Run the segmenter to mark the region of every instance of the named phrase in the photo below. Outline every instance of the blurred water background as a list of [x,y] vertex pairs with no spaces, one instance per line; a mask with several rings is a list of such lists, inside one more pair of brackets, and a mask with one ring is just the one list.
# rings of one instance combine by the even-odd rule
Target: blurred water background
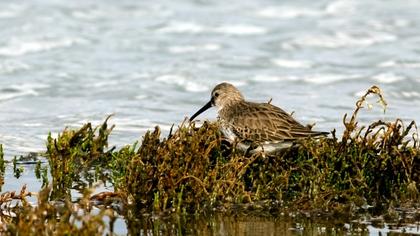
[[[391,120],[397,118],[420,121],[420,0],[381,0],[291,1],[260,0],[206,1],[202,0],[156,1],[121,0],[117,1],[71,1],[49,0],[23,1],[0,1],[0,141],[4,146],[7,159],[34,151],[43,151],[48,132],[57,133],[67,126],[78,127],[89,120],[98,125],[109,114],[114,113],[111,123],[117,124],[111,139],[111,145],[130,144],[141,138],[144,132],[158,125],[167,133],[173,123],[177,125],[203,105],[209,98],[211,89],[220,82],[227,81],[236,85],[249,100],[265,102],[272,98],[272,103],[290,112],[302,123],[316,123],[316,130],[343,130],[342,118],[345,113],[351,113],[357,99],[373,84],[380,86],[389,105],[385,115],[378,104],[370,111],[364,111],[360,121],[367,123],[379,119]],[[215,119],[217,113],[213,109],[199,119]],[[9,187],[15,189],[25,181],[24,177]]]
[[[6,152],[11,155],[43,150],[45,138],[49,131],[58,132],[66,126],[78,126],[88,121],[100,123],[108,114],[116,113],[112,121],[117,125],[112,139],[114,144],[128,144],[141,137],[145,131],[159,124],[165,131],[194,112],[209,99],[211,89],[219,82],[228,81],[238,86],[248,99],[256,101],[267,101],[272,97],[273,103],[295,114],[296,118],[304,123],[317,123],[317,128],[323,130],[342,129],[341,119],[344,113],[351,112],[358,97],[374,83],[383,89],[389,106],[385,115],[378,111],[368,112],[367,122],[376,118],[396,118],[420,120],[420,9],[420,1],[365,1],[359,0],[317,1],[233,1],[228,4],[224,1],[85,1],[65,1],[43,0],[2,2],[0,9],[0,136]],[[216,119],[214,111],[206,114],[202,118]]]

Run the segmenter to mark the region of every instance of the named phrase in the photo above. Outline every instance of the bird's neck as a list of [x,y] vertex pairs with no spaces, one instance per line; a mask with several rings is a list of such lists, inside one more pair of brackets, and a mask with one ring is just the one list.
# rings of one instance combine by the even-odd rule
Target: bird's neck
[[223,120],[227,120],[227,118],[231,116],[231,114],[236,112],[237,111],[236,107],[240,105],[240,104],[245,101],[242,100],[236,100],[232,101],[228,102],[230,103],[226,103],[221,107],[219,107],[218,112],[219,118]]

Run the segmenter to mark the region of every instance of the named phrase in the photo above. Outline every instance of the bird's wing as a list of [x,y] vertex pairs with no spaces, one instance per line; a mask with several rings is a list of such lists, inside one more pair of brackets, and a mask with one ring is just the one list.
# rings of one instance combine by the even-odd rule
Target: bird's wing
[[307,137],[323,135],[325,133],[314,131],[298,122],[290,115],[278,107],[272,105],[267,103],[258,104],[254,103],[247,103],[246,108],[238,109],[236,111],[244,114],[236,114],[230,123],[233,132],[241,139],[261,142],[270,141],[283,141],[294,140]]

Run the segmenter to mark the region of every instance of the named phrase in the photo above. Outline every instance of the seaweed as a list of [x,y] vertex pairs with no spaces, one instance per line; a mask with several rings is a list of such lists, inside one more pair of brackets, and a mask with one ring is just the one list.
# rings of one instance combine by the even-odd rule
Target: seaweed
[[[48,161],[52,182],[48,184],[47,169],[42,167],[40,162],[36,162],[36,177],[43,180],[43,189],[38,196],[38,205],[34,207],[26,203],[24,190],[20,208],[16,208],[16,217],[8,221],[9,225],[3,231],[11,234],[32,235],[38,232],[49,234],[55,230],[61,234],[103,234],[107,230],[112,233],[112,223],[118,212],[126,221],[128,234],[146,233],[150,228],[154,233],[167,232],[185,233],[182,226],[188,222],[187,218],[218,213],[224,215],[269,216],[296,215],[354,219],[360,214],[379,215],[391,221],[401,218],[407,212],[400,209],[417,209],[420,204],[420,152],[417,126],[413,120],[406,126],[402,120],[386,121],[379,120],[365,126],[359,124],[358,115],[365,105],[368,96],[376,95],[385,109],[386,103],[379,87],[373,86],[356,103],[356,107],[349,119],[345,114],[343,118],[344,132],[338,137],[334,129],[329,137],[301,140],[291,148],[274,154],[258,152],[252,154],[238,151],[235,143],[231,144],[225,141],[217,122],[204,122],[201,126],[185,121],[163,138],[159,127],[146,133],[141,140],[118,149],[114,147],[108,148],[108,138],[114,126],[108,126],[109,116],[102,124],[95,128],[89,123],[76,130],[65,129],[57,138],[48,137],[46,157]],[[108,182],[112,184],[114,191],[101,193],[91,196],[89,189],[96,184]],[[14,195],[10,193],[0,196],[0,205],[9,207]],[[82,199],[73,204],[70,189],[76,189],[83,193]],[[104,206],[98,212],[92,213],[92,206]],[[22,227],[27,224],[34,224],[37,231]],[[106,228],[105,219],[108,215],[110,226]],[[417,212],[411,219],[418,219],[418,212]],[[166,220],[174,223],[168,227]],[[0,167],[4,166],[4,161],[0,160]],[[64,207],[57,207],[57,201]],[[76,205],[80,211],[73,210]]]
[[121,163],[119,171],[126,178],[118,178],[115,187],[120,192],[125,193],[127,200],[139,212],[153,212],[158,215],[166,212],[189,213],[201,213],[212,209],[225,210],[237,209],[241,204],[248,209],[251,204],[261,209],[275,211],[289,206],[298,210],[318,210],[344,212],[356,212],[366,205],[370,205],[377,209],[403,202],[419,202],[419,155],[417,128],[414,120],[406,128],[400,118],[392,122],[378,121],[366,127],[358,125],[357,116],[367,97],[373,93],[380,97],[379,102],[385,107],[386,103],[379,88],[373,85],[359,101],[349,121],[344,115],[343,121],[345,128],[340,141],[333,130],[331,138],[302,140],[297,147],[275,155],[260,153],[249,155],[235,151],[235,146],[228,146],[229,152],[222,146],[223,138],[219,132],[218,124],[205,122],[201,127],[196,128],[194,123],[183,124],[166,138],[162,139],[159,128],[146,133],[139,148],[127,146],[113,155]]
[[19,199],[21,204],[13,207],[13,211],[16,217],[11,217],[1,216],[2,221],[7,222],[0,227],[0,232],[4,235],[103,235],[108,232],[112,235],[112,227],[106,224],[105,217],[114,218],[114,213],[108,209],[100,209],[95,212],[90,200],[90,190],[86,189],[81,199],[75,203],[68,200],[62,202],[54,201],[50,201],[49,197],[51,193],[51,187],[44,187],[37,195],[38,201],[36,206],[32,206],[27,202],[26,197],[32,194],[27,192],[25,185],[18,196],[14,192],[2,194],[0,198],[0,203],[7,202],[11,199]]
[[6,164],[4,158],[3,146],[4,145],[0,144],[0,190],[1,190],[4,183],[4,175],[6,167]]
[[75,183],[83,188],[87,186],[91,186],[96,179],[103,178],[103,172],[95,171],[92,179],[91,167],[95,165],[106,165],[111,158],[114,147],[108,150],[108,137],[114,126],[108,127],[107,121],[112,116],[108,116],[103,123],[103,124],[93,129],[91,123],[86,124],[78,130],[71,130],[66,128],[56,139],[52,138],[51,133],[48,135],[46,156],[48,160],[52,178],[52,189],[51,200],[64,199],[69,197],[69,191]]

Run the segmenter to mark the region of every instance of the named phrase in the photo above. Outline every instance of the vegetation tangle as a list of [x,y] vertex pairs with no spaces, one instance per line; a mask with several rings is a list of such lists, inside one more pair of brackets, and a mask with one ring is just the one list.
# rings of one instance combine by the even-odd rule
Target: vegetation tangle
[[[397,209],[412,209],[407,221],[419,221],[420,156],[419,141],[416,125],[414,121],[406,125],[399,119],[391,122],[377,121],[367,126],[360,126],[356,117],[365,104],[366,97],[373,94],[378,96],[382,105],[386,104],[378,87],[373,86],[357,101],[355,110],[350,118],[345,115],[343,119],[344,130],[342,135],[337,136],[334,130],[328,138],[303,140],[295,147],[273,155],[262,153],[244,153],[235,150],[235,146],[224,141],[216,123],[206,122],[198,128],[194,123],[184,123],[163,139],[159,127],[145,134],[142,141],[118,149],[108,146],[108,138],[114,126],[108,126],[108,117],[103,124],[95,128],[89,123],[77,130],[66,129],[56,138],[48,137],[45,157],[50,167],[44,168],[38,163],[36,170],[37,177],[43,182],[43,189],[37,194],[38,204],[32,205],[25,200],[30,193],[23,187],[19,194],[7,192],[0,195],[0,207],[14,214],[3,214],[1,230],[3,234],[37,235],[42,234],[51,235],[72,234],[85,235],[113,233],[113,223],[117,216],[122,216],[130,234],[150,232],[158,234],[163,231],[178,232],[183,230],[163,227],[155,222],[163,218],[172,221],[188,223],[185,217],[216,214],[253,216],[257,215],[282,216],[293,214],[301,214],[312,217],[343,217],[355,219],[361,214],[379,215],[386,219],[394,220],[401,219],[401,214],[408,214]],[[114,191],[92,194],[92,189],[99,184],[113,187]],[[71,190],[77,189],[82,196],[77,200],[72,199]],[[0,171],[4,173],[3,153],[1,148]]]

